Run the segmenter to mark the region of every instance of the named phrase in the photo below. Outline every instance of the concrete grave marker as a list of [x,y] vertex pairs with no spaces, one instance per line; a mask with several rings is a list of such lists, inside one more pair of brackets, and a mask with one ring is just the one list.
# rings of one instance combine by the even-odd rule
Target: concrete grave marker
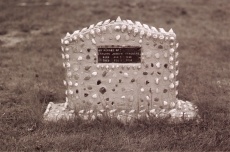
[[[189,119],[196,117],[197,113],[197,108],[190,102],[177,99],[178,92],[177,88],[179,84],[177,77],[179,72],[178,67],[178,43],[176,39],[176,35],[171,28],[167,33],[163,28],[157,29],[154,27],[129,20],[122,20],[119,16],[117,20],[100,22],[95,25],[92,25],[79,31],[76,31],[72,34],[67,33],[66,37],[61,40],[62,44],[62,51],[63,65],[66,70],[66,77],[63,84],[67,87],[66,94],[66,103],[64,107],[74,110],[76,115],[84,119],[90,120],[105,115],[111,117],[115,117],[122,121],[129,121],[137,118],[154,116],[157,117],[165,117],[170,116],[172,120],[176,119],[180,120],[184,118]],[[47,121],[53,115],[58,115],[57,111],[52,113],[52,106],[49,107],[44,115]],[[70,118],[68,113],[64,114],[62,112],[63,118]]]

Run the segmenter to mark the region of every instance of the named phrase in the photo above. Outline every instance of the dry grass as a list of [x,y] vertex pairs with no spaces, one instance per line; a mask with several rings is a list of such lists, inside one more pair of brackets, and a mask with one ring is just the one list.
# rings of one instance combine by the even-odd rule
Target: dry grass
[[[20,1],[16,0],[6,1],[0,0],[0,127],[0,151],[118,151],[153,151],[157,150],[166,151],[230,151],[230,100],[230,70],[229,55],[230,43],[230,6],[228,0],[202,0],[198,1],[186,0],[142,0],[122,1],[104,0],[86,1],[74,0],[50,0],[52,5],[48,6],[40,5],[41,0],[33,0],[40,4],[22,7],[17,5]],[[173,125],[165,124],[164,121],[156,120],[136,122],[131,126],[123,125],[116,121],[98,120],[90,123],[79,120],[72,122],[64,122],[56,124],[48,124],[42,123],[42,115],[48,102],[64,102],[64,89],[62,82],[65,74],[61,64],[60,39],[67,33],[109,18],[115,19],[119,15],[125,19],[137,20],[158,27],[163,27],[168,30],[172,27],[177,34],[180,44],[180,75],[179,98],[191,101],[198,105],[203,121],[199,124],[192,122],[187,122],[183,124]]]

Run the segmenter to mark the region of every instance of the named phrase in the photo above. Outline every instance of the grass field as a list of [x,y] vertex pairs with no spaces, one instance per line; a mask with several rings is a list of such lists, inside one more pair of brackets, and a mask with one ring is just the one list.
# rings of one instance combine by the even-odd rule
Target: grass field
[[[133,0],[128,1],[120,0],[83,0],[50,0],[50,5],[44,6],[45,0],[0,0],[0,151],[230,151],[230,32],[229,28],[230,22],[230,5],[229,0]],[[65,96],[65,88],[62,83],[64,76],[64,71],[61,58],[60,39],[65,36],[66,32],[71,32],[109,18],[116,19],[119,15],[121,18],[135,20],[158,27],[162,27],[167,30],[173,28],[180,43],[179,49],[180,53],[179,98],[193,102],[198,106],[202,121],[198,124],[193,121],[175,125],[170,125],[160,120],[143,121],[137,122],[130,126],[124,125],[116,121],[98,120],[90,123],[79,120],[72,122],[62,122],[55,124],[42,122],[42,115],[49,102],[64,102]],[[29,6],[20,6],[20,2],[28,2]]]

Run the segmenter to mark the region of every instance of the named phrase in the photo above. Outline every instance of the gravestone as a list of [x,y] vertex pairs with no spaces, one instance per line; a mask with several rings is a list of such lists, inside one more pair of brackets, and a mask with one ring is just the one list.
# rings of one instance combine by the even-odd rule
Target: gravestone
[[[50,103],[44,115],[46,120],[56,120],[64,118],[69,119],[77,116],[86,120],[90,120],[104,116],[118,119],[125,122],[144,117],[159,117],[163,118],[168,117],[172,120],[192,119],[197,116],[197,107],[190,102],[177,99],[179,81],[177,78],[179,72],[178,67],[179,63],[178,58],[178,43],[176,39],[176,35],[172,29],[167,32],[162,28],[157,28],[129,20],[122,20],[119,16],[116,20],[100,22],[96,24],[70,34],[69,33],[61,40],[62,44],[62,51],[63,65],[66,71],[66,77],[63,82],[66,87],[66,103],[60,108],[52,108],[56,104]],[[67,109],[72,110],[71,114]]]

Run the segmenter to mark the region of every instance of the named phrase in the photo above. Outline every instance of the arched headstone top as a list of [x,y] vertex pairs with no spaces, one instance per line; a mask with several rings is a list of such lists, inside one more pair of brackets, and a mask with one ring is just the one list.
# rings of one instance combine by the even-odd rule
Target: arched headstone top
[[[152,39],[157,40],[155,39],[164,40],[169,40],[173,41],[176,39],[176,35],[172,29],[171,28],[168,32],[163,29],[165,28],[160,28],[158,29],[152,26],[150,26],[146,24],[142,24],[138,21],[132,22],[134,21],[128,20],[123,20],[119,17],[115,20],[111,20],[109,19],[104,21],[101,21],[94,25],[95,24],[90,25],[88,28],[86,27],[81,30],[78,30],[72,33],[73,34],[67,33],[66,36],[62,39],[61,40],[62,44],[68,45],[69,44],[73,42],[80,41],[84,41],[84,39],[89,40],[91,40],[93,44],[97,44],[96,40],[95,42],[95,37],[100,36],[102,35],[100,34],[110,34],[114,32],[119,32],[123,33],[132,34],[135,36],[139,36],[141,38]],[[116,39],[119,40],[119,36],[117,36]]]

